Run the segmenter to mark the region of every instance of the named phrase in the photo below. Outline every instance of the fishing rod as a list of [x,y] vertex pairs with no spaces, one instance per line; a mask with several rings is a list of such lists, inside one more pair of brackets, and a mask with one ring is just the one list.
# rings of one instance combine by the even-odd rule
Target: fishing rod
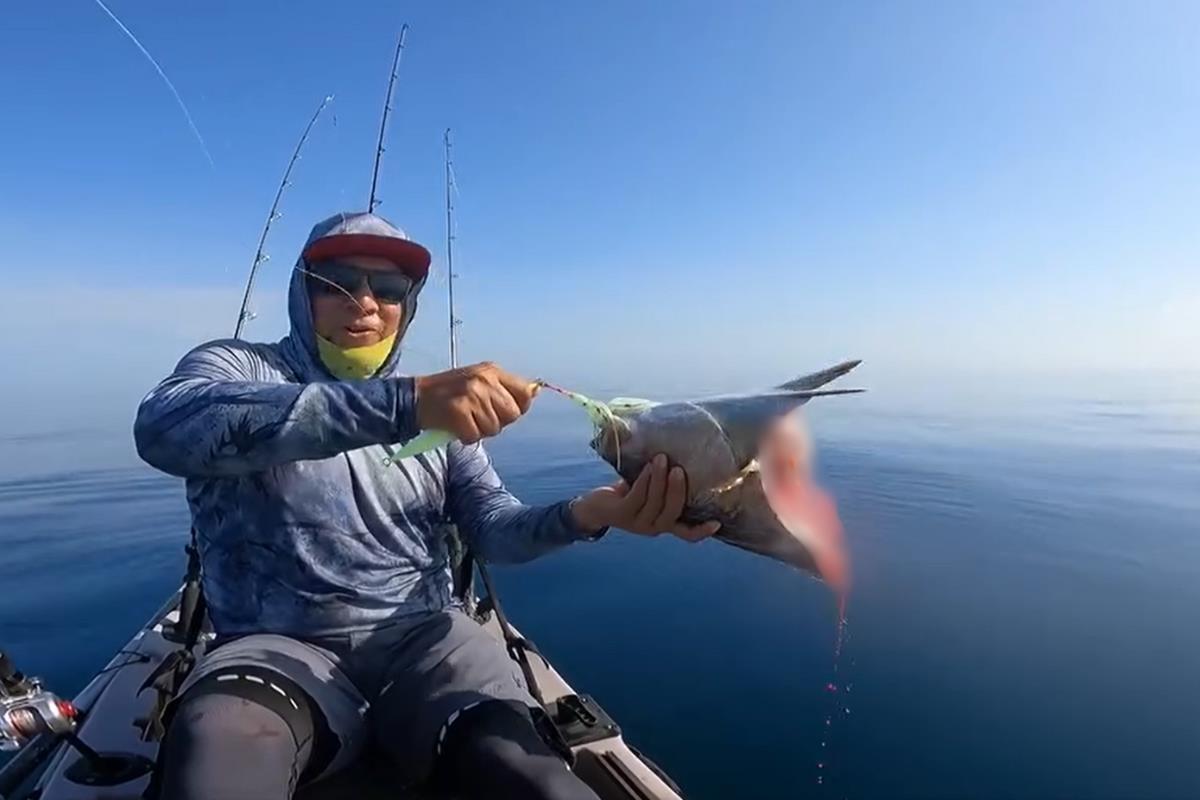
[[380,202],[376,196],[379,171],[383,154],[385,150],[384,144],[387,125],[392,105],[395,82],[398,76],[398,71],[405,44],[408,27],[406,22],[401,28],[389,78],[380,127],[372,174],[368,208],[368,212],[373,213],[376,207]]
[[296,163],[300,158],[302,149],[318,119],[328,104],[332,101],[334,96],[330,94],[323,99],[309,120],[289,160],[273,201],[260,237],[254,259],[249,273],[233,335],[234,339],[239,339],[246,322],[255,315],[248,310],[258,268],[271,258],[263,251],[272,223],[283,215],[278,210],[284,190],[289,184],[290,175]]
[[[180,590],[179,617],[170,636],[181,644],[170,679],[170,698],[176,695],[190,669],[193,650],[198,642],[206,609],[206,603],[201,584],[201,570],[196,529],[192,527],[189,543],[185,548],[188,558],[183,584]],[[291,173],[312,130],[321,114],[334,97],[330,94],[324,97],[307,123],[288,162],[266,219],[247,280],[233,335],[233,339],[240,339],[245,323],[255,316],[248,310],[258,269],[270,258],[263,250],[273,222],[280,217],[279,206],[284,190],[290,183]],[[159,698],[142,731],[143,738],[161,735],[166,693],[159,691]]]
[[[529,692],[540,705],[545,706],[545,700],[540,690],[528,656],[529,651],[538,652],[532,643],[516,633],[508,622],[485,564],[476,560],[469,549],[465,549],[458,573],[464,586],[463,596],[473,595],[470,577],[473,568],[477,568],[485,584],[491,606],[496,615],[509,654],[522,670]],[[453,288],[453,243],[455,239],[453,220],[453,195],[455,188],[451,150],[450,129],[446,128],[444,135],[446,187],[446,229],[449,317],[449,343],[451,368],[457,368],[457,326],[462,323],[455,315]],[[395,83],[408,28],[406,24],[402,26],[394,58],[382,115],[371,184],[368,211],[373,213],[379,201],[376,196],[379,172]],[[426,442],[417,449],[421,451],[450,441],[450,434],[438,431],[428,431],[416,437]],[[384,464],[394,464],[404,453],[404,448],[399,451],[385,443],[382,447],[387,455]]]
[[[383,154],[386,150],[384,143],[394,95],[394,89],[409,27],[405,22],[400,30],[387,85],[372,173],[368,207],[368,213],[374,213],[375,208],[381,201],[377,198],[378,178]],[[387,456],[384,460],[384,465],[390,465],[400,456],[394,447],[384,443],[383,448]]]
[[458,367],[456,327],[462,322],[455,316],[454,293],[453,242],[455,238],[453,230],[453,193],[456,189],[452,165],[450,127],[444,131],[445,161],[446,227],[446,250],[448,285],[450,365],[452,369]]
[[[527,689],[540,706],[545,707],[546,702],[529,659],[530,651],[541,656],[535,645],[513,629],[501,604],[498,593],[486,564],[481,559],[476,559],[470,549],[464,549],[462,560],[458,568],[458,580],[464,587],[463,595],[473,595],[471,576],[473,569],[477,569],[483,581],[491,608],[494,613],[509,655],[519,666],[525,678]],[[450,367],[454,370],[458,365],[457,342],[457,330],[463,321],[455,315],[453,253],[455,239],[453,195],[457,191],[452,158],[451,130],[447,128],[444,133],[445,201],[446,233],[446,255],[448,286]]]

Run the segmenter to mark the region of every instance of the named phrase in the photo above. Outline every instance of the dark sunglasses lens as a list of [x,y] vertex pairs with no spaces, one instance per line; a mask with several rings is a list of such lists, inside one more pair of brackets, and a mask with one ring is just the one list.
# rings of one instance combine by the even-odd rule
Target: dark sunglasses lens
[[351,265],[335,262],[324,262],[311,266],[309,278],[310,288],[325,294],[336,295],[355,295],[366,281],[377,301],[389,303],[398,303],[403,301],[412,290],[413,282],[409,277],[399,272],[366,270]]
[[354,268],[332,262],[326,262],[314,265],[309,269],[308,280],[310,289],[328,295],[343,295],[356,293],[363,281],[363,274]]
[[397,273],[386,273],[374,272],[369,275],[369,281],[372,292],[377,300],[389,303],[400,303],[408,296],[412,288],[412,282],[407,276]]

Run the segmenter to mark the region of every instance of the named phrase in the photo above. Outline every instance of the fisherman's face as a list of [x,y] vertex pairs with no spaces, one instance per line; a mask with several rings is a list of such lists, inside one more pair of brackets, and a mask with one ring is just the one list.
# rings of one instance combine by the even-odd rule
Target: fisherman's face
[[[395,334],[403,321],[404,302],[393,297],[379,298],[372,289],[369,280],[351,281],[344,291],[310,275],[308,279],[314,329],[318,335],[342,348],[352,348],[373,345]],[[396,266],[385,259],[366,256],[351,256],[338,259],[337,264],[355,268],[368,274],[379,273],[381,277],[401,274]],[[318,276],[322,274],[321,264],[313,264],[308,268]],[[338,275],[338,284],[345,284],[344,275]]]

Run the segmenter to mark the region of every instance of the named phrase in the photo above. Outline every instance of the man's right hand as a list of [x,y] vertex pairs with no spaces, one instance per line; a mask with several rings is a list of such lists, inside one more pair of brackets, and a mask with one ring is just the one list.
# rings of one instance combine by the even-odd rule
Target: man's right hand
[[508,372],[490,361],[416,378],[415,385],[418,427],[423,430],[437,429],[446,431],[465,444],[475,443],[483,438],[495,435],[528,411],[539,388],[537,383]]

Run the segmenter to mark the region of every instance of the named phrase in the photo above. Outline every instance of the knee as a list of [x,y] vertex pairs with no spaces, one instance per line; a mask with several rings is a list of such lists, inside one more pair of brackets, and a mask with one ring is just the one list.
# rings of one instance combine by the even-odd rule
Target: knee
[[186,741],[195,747],[245,750],[249,752],[264,754],[274,751],[296,750],[290,730],[284,721],[273,712],[246,699],[218,694],[207,694],[193,699],[185,698],[170,724],[166,739],[168,743],[178,740]]
[[288,796],[296,781],[298,748],[286,723],[272,711],[242,698],[215,694],[208,694],[193,698],[184,698],[169,726],[163,745],[162,762],[164,798],[236,798]]

